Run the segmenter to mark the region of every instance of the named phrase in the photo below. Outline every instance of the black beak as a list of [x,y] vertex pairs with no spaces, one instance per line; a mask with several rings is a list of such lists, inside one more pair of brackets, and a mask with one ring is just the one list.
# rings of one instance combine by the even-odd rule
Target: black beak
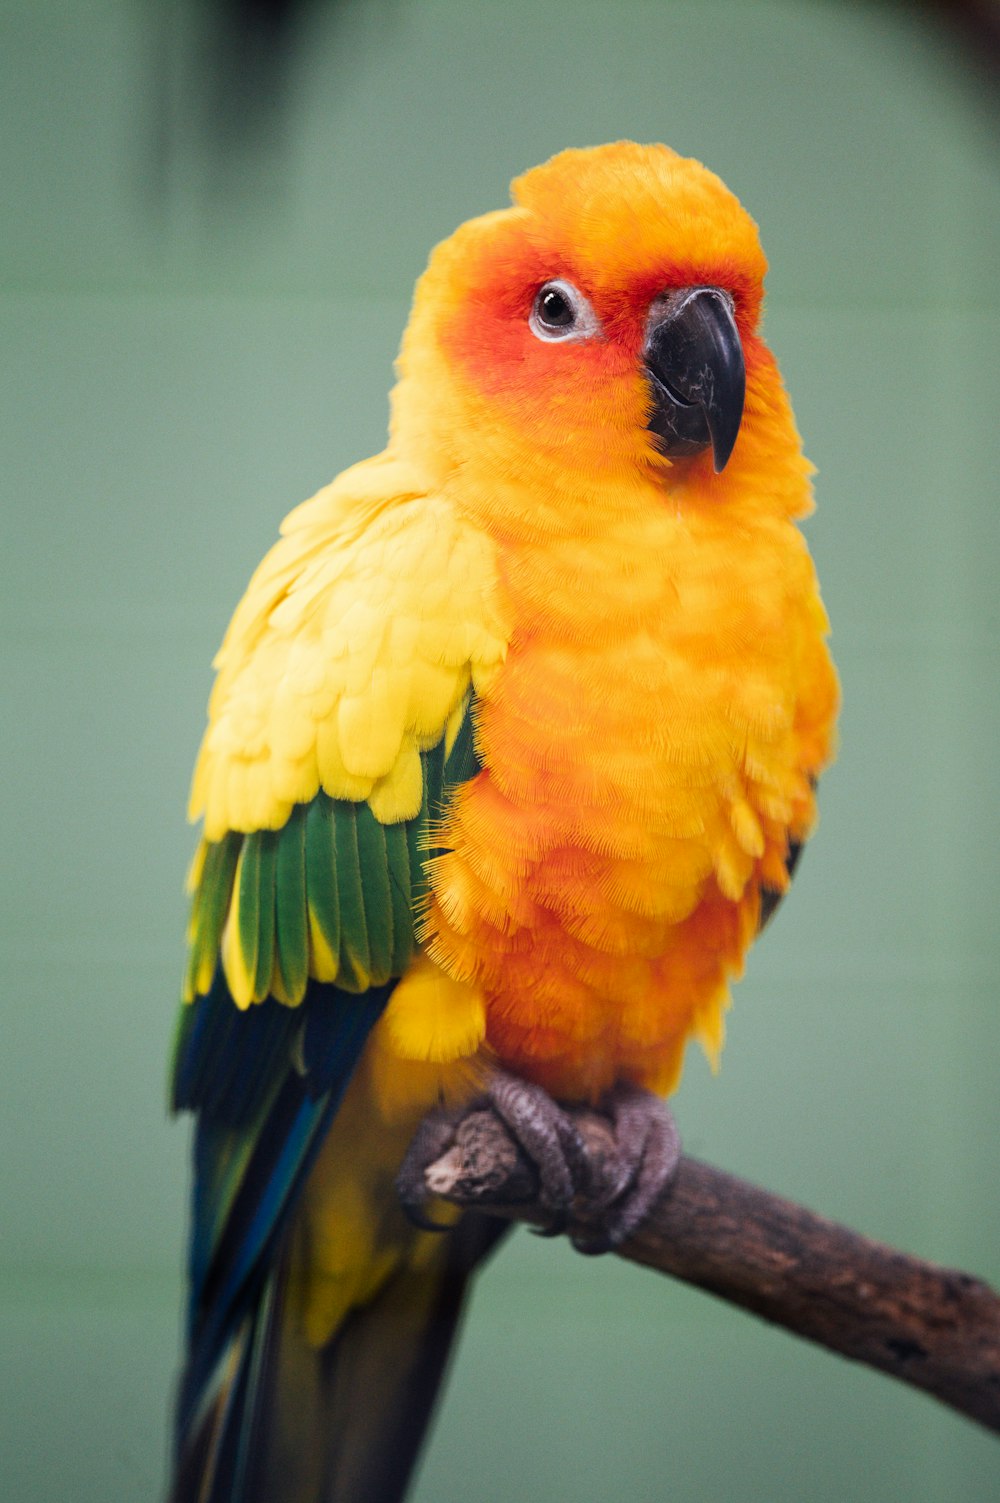
[[656,436],[659,450],[668,457],[695,455],[712,445],[715,473],[721,472],[731,455],[741,423],[745,392],[745,368],[742,349],[729,295],[718,287],[684,287],[655,300],[650,311],[643,354],[653,405],[647,426]]

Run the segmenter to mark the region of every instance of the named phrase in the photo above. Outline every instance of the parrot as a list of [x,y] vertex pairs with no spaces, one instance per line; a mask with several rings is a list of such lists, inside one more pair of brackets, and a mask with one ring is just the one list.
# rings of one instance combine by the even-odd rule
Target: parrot
[[[513,180],[510,205],[468,221],[434,250],[416,289],[397,364],[386,449],[352,466],[288,515],[234,614],[219,651],[189,810],[202,827],[191,872],[187,970],[173,1059],[171,1106],[195,1114],[185,1350],[176,1399],[171,1503],[397,1503],[405,1494],[433,1413],[472,1276],[507,1230],[503,1220],[428,1196],[427,1174],[470,1109],[491,1110],[537,1170],[540,1201],[586,1253],[621,1247],[669,1184],[681,1150],[669,1106],[690,1040],[717,1064],[730,992],[752,942],[784,893],[815,821],[817,780],[834,755],[839,690],[815,568],[799,524],[813,509],[812,476],[778,367],[760,331],[766,264],[755,222],[712,170],[663,146],[622,142],[564,151]],[[612,1195],[586,1209],[590,1169],[575,1110],[606,1116],[624,1168]]]

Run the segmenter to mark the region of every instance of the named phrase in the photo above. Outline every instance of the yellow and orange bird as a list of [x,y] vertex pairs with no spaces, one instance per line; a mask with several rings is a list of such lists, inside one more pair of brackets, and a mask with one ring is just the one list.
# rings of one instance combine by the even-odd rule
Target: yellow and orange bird
[[718,1054],[729,987],[813,824],[815,780],[830,757],[838,693],[813,566],[796,522],[811,510],[810,473],[776,364],[759,332],[765,262],[754,223],[713,173],[664,147],[621,143],[563,154],[514,181],[513,206],[467,223],[435,251],[418,287],[401,353],[387,450],[349,469],[289,516],[236,612],[221,649],[190,809],[205,825],[193,871],[189,969],[174,1066],[174,1105],[197,1113],[187,1359],[178,1394],[174,1503],[387,1503],[402,1497],[441,1379],[468,1275],[501,1233],[498,1221],[434,1211],[448,1231],[427,1229],[422,1171],[476,1097],[492,1105],[535,1162],[549,1207],[566,1213],[587,1185],[586,1157],[567,1107],[595,1103],[611,1117],[631,1178],[580,1244],[614,1247],[640,1222],[676,1164],[677,1138],[663,1098],[677,1083],[688,1038]]

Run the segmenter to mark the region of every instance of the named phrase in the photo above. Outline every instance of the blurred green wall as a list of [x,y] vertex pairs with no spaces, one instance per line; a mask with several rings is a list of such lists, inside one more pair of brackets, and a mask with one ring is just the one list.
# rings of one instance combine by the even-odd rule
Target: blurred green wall
[[[720,1080],[693,1057],[677,1105],[689,1149],[892,1243],[1000,1279],[997,945],[997,453],[1000,185],[992,114],[945,45],[901,12],[820,3],[389,0],[348,5],[338,21],[317,4],[299,52],[289,115],[269,147],[226,169],[199,145],[198,8],[108,1],[6,0],[0,22],[4,227],[0,257],[5,399],[2,405],[3,983],[0,1328],[0,1470],[3,1495],[23,1503],[129,1503],[158,1496],[178,1335],[187,1130],[165,1119],[163,1078],[181,963],[184,871],[193,842],[182,813],[215,649],[231,609],[284,512],[347,463],[382,446],[391,366],[413,282],[432,243],[469,215],[503,203],[510,176],[561,147],[623,136],[664,140],[716,168],[758,217],[772,264],[767,320],[818,475],[819,514],[807,525],[832,616],[845,697],[841,759],[822,787],[823,824],[789,901],[739,986]],[[521,1235],[481,1282],[443,1416],[416,1492],[419,1503],[655,1499],[684,1503],[1000,1498],[997,1443],[925,1399],[650,1274]]]

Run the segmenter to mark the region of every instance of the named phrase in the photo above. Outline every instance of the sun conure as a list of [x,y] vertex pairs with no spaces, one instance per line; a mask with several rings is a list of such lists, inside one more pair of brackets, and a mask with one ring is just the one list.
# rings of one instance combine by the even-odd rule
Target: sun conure
[[664,147],[624,143],[564,153],[513,182],[513,206],[468,222],[432,253],[403,342],[386,451],[349,469],[290,515],[238,607],[222,646],[190,806],[204,830],[193,869],[188,976],[174,1064],[173,1104],[196,1112],[187,1356],[177,1404],[174,1503],[388,1503],[402,1496],[441,1378],[469,1273],[498,1237],[501,1223],[466,1214],[443,1233],[423,1229],[423,1169],[473,1100],[490,1103],[534,1158],[548,1205],[568,1212],[587,1181],[584,1154],[567,1108],[593,1103],[610,1116],[632,1178],[603,1214],[595,1245],[615,1246],[637,1226],[674,1168],[678,1145],[663,1098],[676,1085],[689,1037],[717,1056],[728,989],[815,819],[815,780],[830,757],[838,692],[814,570],[797,522],[811,510],[810,473],[776,364],[759,331],[765,264],[754,223],[714,174]]

